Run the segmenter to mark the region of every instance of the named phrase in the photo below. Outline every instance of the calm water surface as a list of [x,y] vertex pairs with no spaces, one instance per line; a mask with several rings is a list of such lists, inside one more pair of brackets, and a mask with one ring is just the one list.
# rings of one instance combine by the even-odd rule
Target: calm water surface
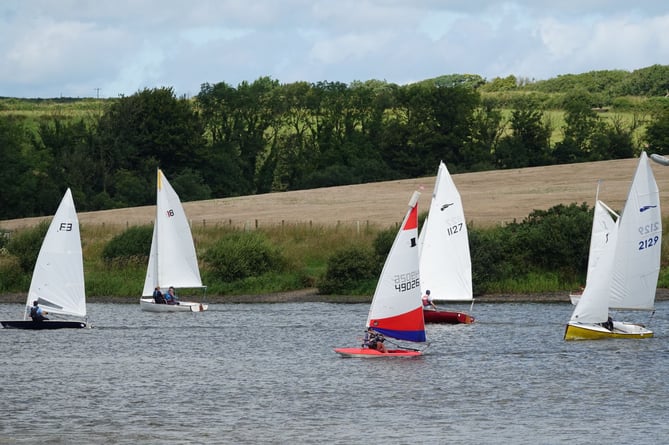
[[[334,347],[359,345],[368,309],[366,304],[303,303],[242,305],[212,305],[206,313],[156,314],[141,312],[136,305],[88,304],[93,329],[32,332],[0,329],[2,384],[0,388],[0,444],[146,443],[150,444],[191,443],[353,444],[362,443],[434,444],[449,443],[667,443],[669,436],[669,302],[659,302],[651,326],[657,335],[654,339],[563,342],[562,334],[573,307],[566,304],[475,304],[473,312],[478,322],[468,326],[428,325],[429,353],[420,359],[344,359],[332,352]],[[20,315],[21,305],[0,304],[0,319],[15,319]]]

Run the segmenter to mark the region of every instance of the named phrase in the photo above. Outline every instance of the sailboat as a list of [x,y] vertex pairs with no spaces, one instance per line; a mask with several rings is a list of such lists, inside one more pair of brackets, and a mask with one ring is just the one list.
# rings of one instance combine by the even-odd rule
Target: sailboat
[[[420,280],[423,295],[429,294],[434,300],[450,303],[463,302],[473,302],[472,275],[468,234],[461,197],[444,163],[440,162],[429,211],[420,234]],[[433,323],[468,324],[474,322],[474,317],[462,311],[448,311],[424,307],[425,323]]]
[[185,212],[178,196],[167,180],[162,171],[158,168],[157,175],[157,194],[156,217],[153,232],[152,242],[142,296],[140,303],[140,310],[154,312],[200,312],[208,309],[208,305],[196,302],[181,301],[177,304],[159,304],[154,300],[153,295],[155,289],[159,287],[163,293],[170,287],[177,289],[187,288],[191,289],[196,288],[207,289],[202,284],[195,248],[189,224]]
[[[87,314],[86,303],[82,251],[79,224],[70,188],[68,188],[50,224],[40,249],[33,273],[22,320],[0,322],[4,328],[28,329],[36,330],[70,328],[84,328],[88,326],[86,318]],[[30,310],[35,300],[48,315],[49,319],[42,321],[29,320]],[[72,317],[76,320],[66,320]]]
[[[418,262],[417,230],[418,214],[417,204],[420,193],[414,192],[409,203],[409,208],[387,257],[377,284],[368,315],[366,325],[367,331],[400,340],[412,342],[426,342],[426,336],[422,311]],[[398,346],[396,349],[388,349],[384,352],[364,346],[359,347],[334,349],[334,351],[344,357],[363,357],[367,358],[384,357],[413,357],[422,355],[423,351],[417,349]]]
[[653,336],[653,332],[644,326],[637,324],[612,320],[609,316],[609,310],[638,310],[653,311],[660,264],[662,229],[659,191],[646,153],[642,152],[623,211],[619,217],[597,198],[593,220],[592,236],[600,240],[593,243],[598,248],[590,251],[589,269],[585,288],[566,327],[564,340],[582,340],[612,338],[647,338]]

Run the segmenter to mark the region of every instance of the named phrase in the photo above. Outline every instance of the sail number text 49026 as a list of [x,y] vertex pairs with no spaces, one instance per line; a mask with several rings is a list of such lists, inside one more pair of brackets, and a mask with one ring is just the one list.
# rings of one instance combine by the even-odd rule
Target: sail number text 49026
[[416,271],[408,273],[394,275],[395,289],[400,292],[405,292],[420,286],[419,271]]

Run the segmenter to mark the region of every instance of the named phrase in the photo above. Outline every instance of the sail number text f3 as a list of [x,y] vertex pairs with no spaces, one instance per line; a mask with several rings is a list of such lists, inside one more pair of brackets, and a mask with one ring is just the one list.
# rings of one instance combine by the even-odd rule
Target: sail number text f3
[[63,222],[59,224],[58,231],[72,231],[73,229],[73,223],[69,222]]

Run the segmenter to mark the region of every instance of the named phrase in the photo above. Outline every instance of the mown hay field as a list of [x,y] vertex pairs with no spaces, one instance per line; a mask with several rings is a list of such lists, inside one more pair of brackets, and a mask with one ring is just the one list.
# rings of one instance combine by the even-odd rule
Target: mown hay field
[[[427,211],[435,177],[403,180],[209,200],[185,203],[184,207],[193,225],[247,227],[308,223],[320,225],[372,225],[384,228],[402,221],[410,195],[415,190],[422,191],[418,210]],[[489,226],[508,223],[514,220],[520,221],[535,209],[547,209],[558,204],[583,203],[593,206],[598,180],[601,180],[600,196],[612,209],[620,210],[624,203],[638,159],[625,159],[609,161],[470,173],[453,175],[453,179],[461,194],[468,222],[476,226]],[[93,212],[83,212],[79,214],[81,225],[125,226],[151,224],[154,219],[155,206],[146,206]],[[663,215],[669,215],[669,168],[652,163],[662,197]],[[36,225],[43,217],[0,221],[0,229],[11,230]]]

